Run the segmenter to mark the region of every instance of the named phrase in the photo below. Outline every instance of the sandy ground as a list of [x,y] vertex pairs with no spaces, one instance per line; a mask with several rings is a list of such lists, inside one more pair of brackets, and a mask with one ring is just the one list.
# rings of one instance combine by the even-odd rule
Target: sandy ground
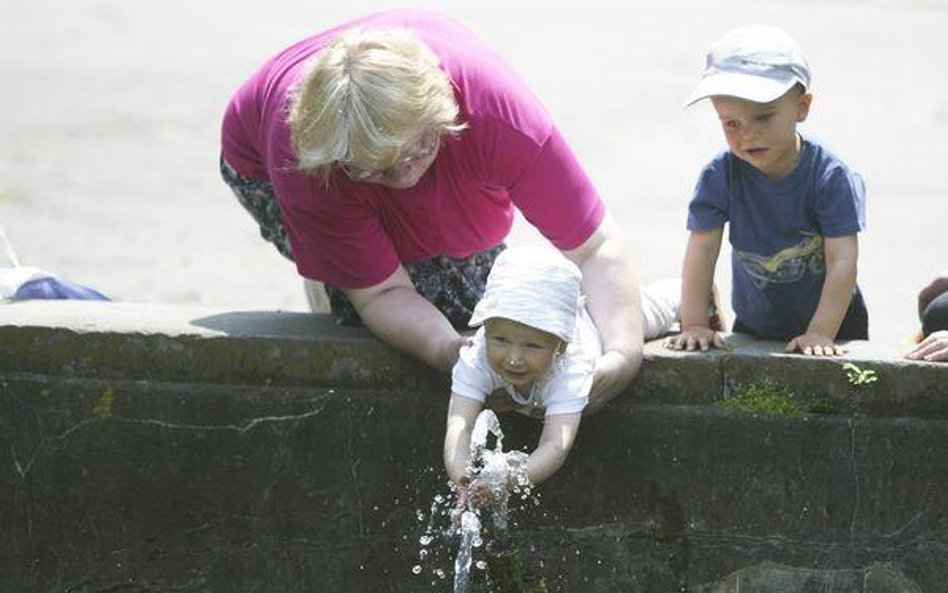
[[[240,309],[306,309],[296,270],[258,237],[255,228],[217,176],[219,117],[231,91],[267,56],[304,35],[366,11],[399,5],[389,2],[343,1],[171,0],[0,0],[0,220],[24,261],[90,285],[122,301],[171,303]],[[729,27],[763,21],[784,27],[804,45],[814,70],[815,103],[804,130],[822,138],[867,179],[869,228],[861,237],[860,279],[869,305],[873,339],[902,341],[915,327],[915,293],[931,274],[947,268],[948,178],[948,1],[689,0],[552,2],[496,0],[476,2],[448,1],[411,4],[432,7],[463,20],[508,58],[544,101],[568,137],[630,239],[631,253],[644,281],[679,273],[686,236],[684,225],[687,201],[700,167],[724,142],[708,104],[686,109],[682,103],[699,76],[706,47]],[[510,242],[537,243],[534,231],[518,223]],[[728,256],[719,265],[719,283],[728,291]]]

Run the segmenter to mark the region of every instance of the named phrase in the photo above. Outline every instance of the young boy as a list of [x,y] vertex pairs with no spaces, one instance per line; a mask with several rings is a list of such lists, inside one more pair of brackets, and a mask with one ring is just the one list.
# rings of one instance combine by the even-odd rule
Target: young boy
[[721,122],[729,149],[716,156],[702,171],[689,207],[688,228],[691,233],[684,258],[681,333],[665,342],[669,348],[692,350],[724,346],[721,337],[707,325],[708,298],[725,222],[730,222],[729,239],[732,247],[734,331],[766,339],[787,341],[786,351],[824,357],[843,354],[835,340],[868,339],[868,315],[856,281],[858,246],[857,233],[864,228],[864,185],[862,179],[820,143],[797,132],[797,124],[806,120],[812,100],[810,68],[800,46],[782,30],[766,25],[752,25],[729,31],[709,49],[703,78],[688,100],[688,105],[709,97]]
[[[595,364],[602,351],[598,332],[583,304],[580,270],[572,263],[553,250],[511,247],[498,256],[488,276],[484,295],[475,308],[469,325],[479,327],[471,344],[462,349],[452,374],[452,393],[449,405],[444,446],[444,461],[450,480],[463,485],[466,481],[470,440],[475,421],[487,398],[499,391],[515,411],[545,419],[538,446],[527,459],[526,475],[531,484],[538,484],[553,474],[563,463],[573,444],[591,386]],[[651,286],[641,294],[646,338],[654,338],[668,330],[677,319],[680,288],[677,280],[666,280]]]

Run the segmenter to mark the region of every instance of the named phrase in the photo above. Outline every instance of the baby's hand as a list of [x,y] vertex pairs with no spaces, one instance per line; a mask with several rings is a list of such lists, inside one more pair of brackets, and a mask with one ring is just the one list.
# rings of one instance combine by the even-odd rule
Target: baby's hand
[[469,475],[465,475],[458,481],[458,507],[463,509],[468,508],[480,509],[490,505],[491,495],[489,488],[484,483],[471,478]]
[[[459,503],[462,507],[479,510],[492,506],[494,500],[499,496],[503,496],[502,492],[495,491],[491,484],[477,477],[473,479],[465,476],[460,484],[459,499]],[[517,484],[516,479],[511,476],[503,487],[508,492],[512,491]]]
[[683,350],[692,351],[697,350],[706,351],[712,347],[721,349],[725,348],[724,342],[720,335],[715,331],[707,327],[690,327],[682,330],[680,334],[667,338],[665,342],[665,347],[674,350]]
[[790,353],[798,351],[807,356],[840,356],[844,353],[843,349],[827,336],[816,332],[809,332],[792,339],[786,346],[785,351]]

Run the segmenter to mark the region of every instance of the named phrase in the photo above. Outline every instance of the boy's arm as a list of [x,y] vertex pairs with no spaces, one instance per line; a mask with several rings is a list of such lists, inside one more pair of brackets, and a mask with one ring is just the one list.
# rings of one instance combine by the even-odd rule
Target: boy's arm
[[546,417],[537,448],[530,454],[527,464],[527,476],[531,484],[536,485],[547,479],[561,467],[573,445],[582,416],[580,412],[565,414],[557,414]]
[[709,316],[708,312],[712,291],[714,271],[722,240],[723,228],[691,232],[686,249],[682,274],[681,331],[679,335],[670,337],[666,342],[667,347],[678,350],[685,349],[690,351],[698,349],[705,351],[711,347],[724,348],[724,343],[720,336],[709,327]]
[[460,484],[462,479],[467,475],[467,470],[471,435],[477,416],[484,407],[481,402],[452,393],[449,403],[446,425],[446,432],[443,452],[445,467],[449,477],[455,484]]
[[826,274],[818,306],[807,328],[806,333],[791,340],[786,347],[786,352],[801,351],[804,355],[823,356],[838,356],[843,354],[843,350],[835,342],[836,335],[849,307],[856,281],[858,253],[858,239],[856,234],[842,237],[828,237],[824,239],[824,250],[826,265]]

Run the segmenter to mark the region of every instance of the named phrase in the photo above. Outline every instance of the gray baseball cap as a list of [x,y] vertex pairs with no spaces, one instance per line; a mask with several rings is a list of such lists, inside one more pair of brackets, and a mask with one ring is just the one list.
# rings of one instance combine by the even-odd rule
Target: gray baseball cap
[[687,106],[711,96],[731,96],[759,103],[767,103],[780,97],[798,83],[809,89],[811,76],[807,59],[798,43],[784,31],[774,26],[755,24],[731,30],[712,45],[707,54],[706,65],[700,82],[687,100]]

